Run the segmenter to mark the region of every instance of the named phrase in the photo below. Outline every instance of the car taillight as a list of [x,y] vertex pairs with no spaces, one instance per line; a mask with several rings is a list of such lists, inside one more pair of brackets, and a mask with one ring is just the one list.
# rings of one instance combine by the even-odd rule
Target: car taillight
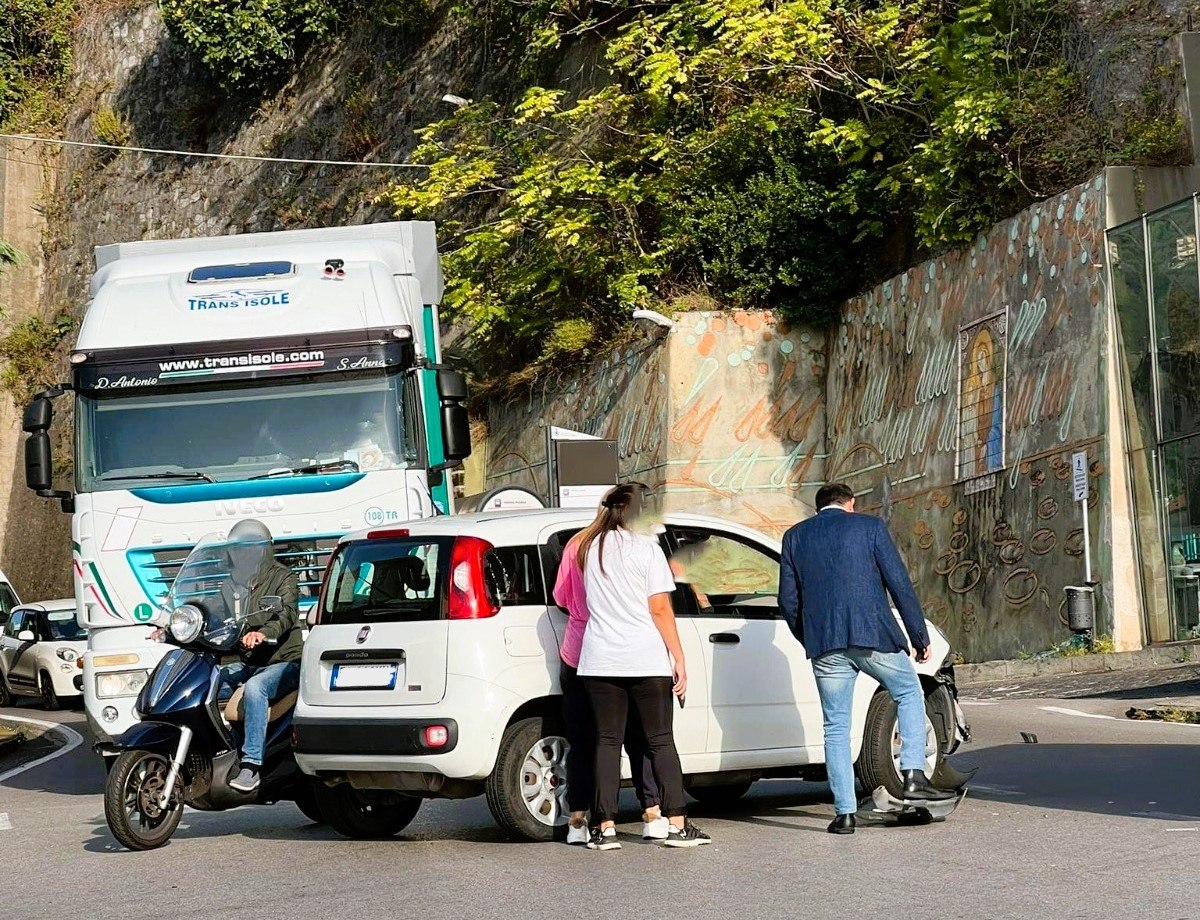
[[461,536],[456,539],[451,552],[449,593],[447,615],[449,619],[481,619],[496,615],[500,608],[489,598],[485,583],[484,562],[486,554],[494,548],[486,541],[475,537]]
[[433,725],[425,728],[424,733],[425,746],[432,748],[438,748],[446,746],[449,740],[449,731],[447,727],[443,725]]

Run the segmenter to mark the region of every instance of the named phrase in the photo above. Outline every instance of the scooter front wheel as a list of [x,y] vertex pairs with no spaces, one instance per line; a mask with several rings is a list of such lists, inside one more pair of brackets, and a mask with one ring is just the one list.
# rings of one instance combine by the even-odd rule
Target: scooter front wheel
[[130,850],[148,850],[162,846],[169,840],[179,824],[185,804],[182,785],[178,776],[166,806],[161,805],[160,801],[171,767],[169,760],[159,753],[142,750],[130,750],[119,754],[107,778],[105,793],[105,815],[108,826],[118,841]]

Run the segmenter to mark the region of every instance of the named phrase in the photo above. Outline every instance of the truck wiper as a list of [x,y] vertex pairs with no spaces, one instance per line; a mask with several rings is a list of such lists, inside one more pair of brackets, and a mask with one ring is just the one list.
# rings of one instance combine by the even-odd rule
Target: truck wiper
[[272,470],[266,473],[250,477],[253,480],[289,475],[302,475],[317,474],[336,471],[360,473],[359,465],[354,461],[344,459],[327,461],[320,463]]
[[152,479],[166,479],[215,482],[213,478],[207,474],[199,471],[164,471],[155,473],[120,475],[107,475],[100,477],[101,481],[122,481]]

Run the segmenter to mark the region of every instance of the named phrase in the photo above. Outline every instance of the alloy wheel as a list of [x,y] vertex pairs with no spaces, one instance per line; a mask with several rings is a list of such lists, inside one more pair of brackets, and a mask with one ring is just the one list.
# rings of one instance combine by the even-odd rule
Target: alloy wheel
[[569,744],[563,737],[552,736],[538,740],[526,754],[522,764],[521,781],[521,792],[524,803],[530,814],[539,822],[548,826],[562,826],[568,821],[568,810],[565,797],[567,785],[566,760]]

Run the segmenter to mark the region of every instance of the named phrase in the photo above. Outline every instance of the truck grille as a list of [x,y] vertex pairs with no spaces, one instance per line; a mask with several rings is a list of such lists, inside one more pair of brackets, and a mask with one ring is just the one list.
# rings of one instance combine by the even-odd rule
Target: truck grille
[[[299,606],[305,608],[316,602],[326,564],[338,540],[336,536],[273,541],[275,560],[290,566],[297,574],[299,589]],[[179,571],[191,550],[190,546],[133,550],[128,553],[129,561],[146,595],[157,603],[165,599]]]

